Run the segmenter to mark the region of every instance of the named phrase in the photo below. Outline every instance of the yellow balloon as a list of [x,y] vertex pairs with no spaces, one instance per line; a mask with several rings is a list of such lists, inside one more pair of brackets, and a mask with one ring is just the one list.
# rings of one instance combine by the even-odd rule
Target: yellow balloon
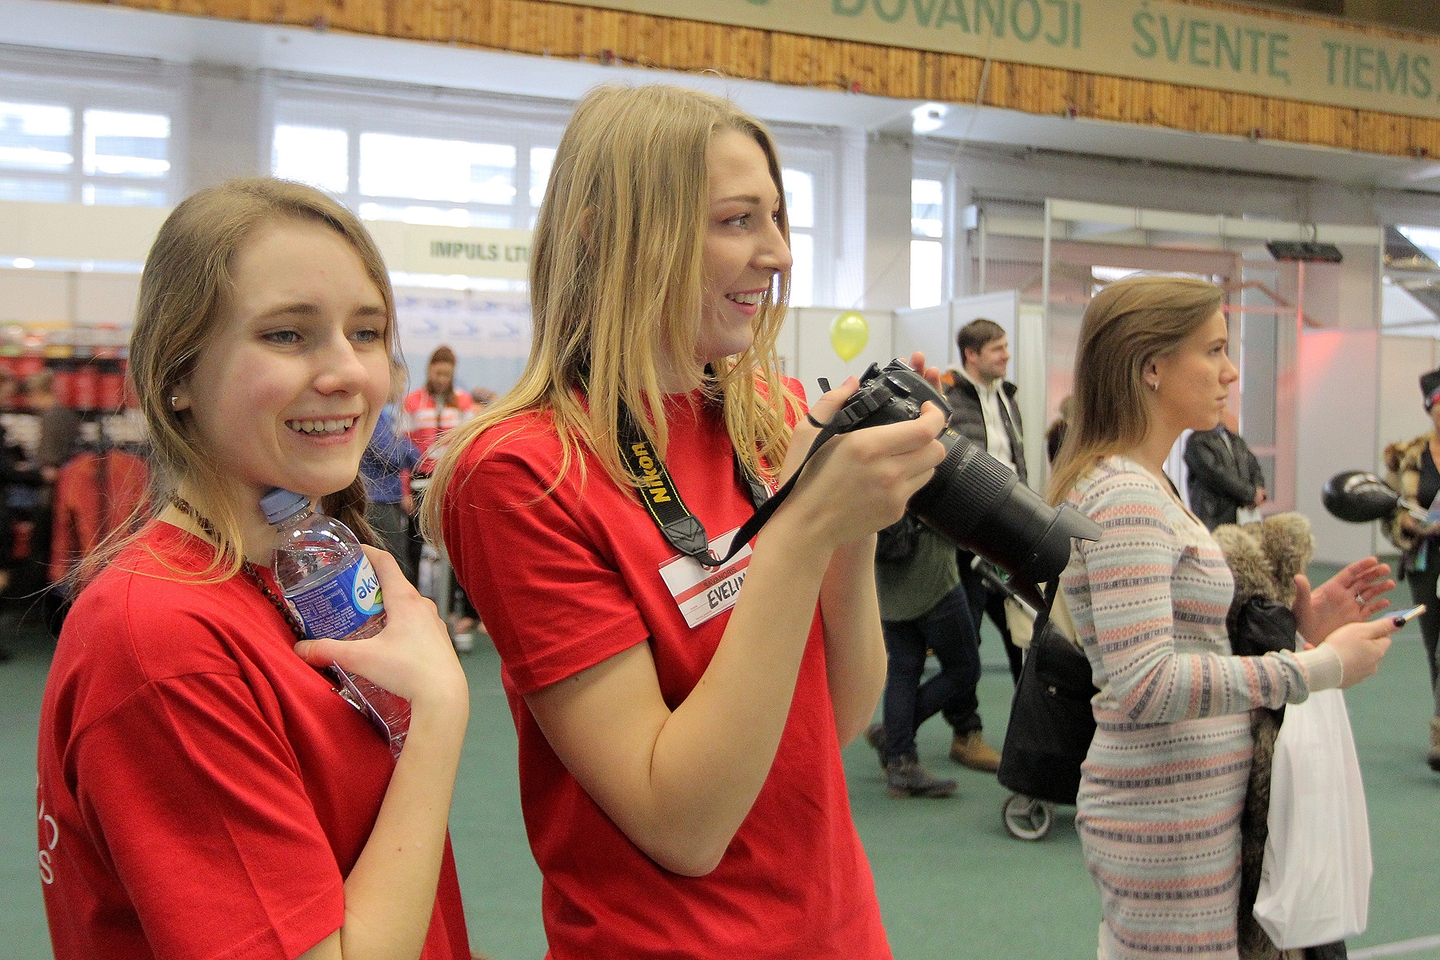
[[854,311],[845,311],[836,316],[830,327],[830,338],[834,351],[847,363],[859,355],[868,342],[869,331],[867,322],[862,314]]

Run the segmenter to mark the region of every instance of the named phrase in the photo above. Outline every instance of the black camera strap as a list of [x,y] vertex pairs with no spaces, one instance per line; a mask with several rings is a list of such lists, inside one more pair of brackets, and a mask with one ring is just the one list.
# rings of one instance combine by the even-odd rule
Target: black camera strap
[[702,523],[686,506],[662,461],[639,430],[628,410],[622,409],[618,425],[621,454],[629,470],[640,482],[640,498],[665,539],[678,551],[711,568],[722,566],[755,536],[789,494],[812,457],[832,436],[849,430],[870,413],[846,407],[826,424],[808,418],[821,429],[797,472],[771,496],[765,484],[746,470],[737,454],[735,458],[736,476],[748,486],[756,511],[737,531],[725,556],[717,558],[709,549],[709,538]]

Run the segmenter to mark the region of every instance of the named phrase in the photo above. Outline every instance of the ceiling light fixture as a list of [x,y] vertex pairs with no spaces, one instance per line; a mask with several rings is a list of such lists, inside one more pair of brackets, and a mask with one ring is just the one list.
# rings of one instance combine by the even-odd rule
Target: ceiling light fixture
[[948,105],[932,102],[926,102],[912,109],[912,129],[915,134],[919,135],[931,133],[942,128],[949,110]]

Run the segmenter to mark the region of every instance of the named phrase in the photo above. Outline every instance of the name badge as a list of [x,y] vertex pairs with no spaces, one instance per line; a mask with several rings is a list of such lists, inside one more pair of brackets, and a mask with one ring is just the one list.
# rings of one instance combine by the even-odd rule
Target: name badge
[[[660,565],[660,573],[690,627],[694,628],[734,606],[754,550],[747,544],[722,567],[708,568],[693,558],[681,555]],[[725,556],[739,527],[713,539],[709,546],[714,556]]]

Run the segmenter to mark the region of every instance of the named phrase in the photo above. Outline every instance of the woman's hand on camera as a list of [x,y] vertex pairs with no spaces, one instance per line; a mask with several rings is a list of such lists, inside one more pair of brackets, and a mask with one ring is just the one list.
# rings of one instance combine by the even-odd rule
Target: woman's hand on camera
[[1300,634],[1315,643],[1344,624],[1367,620],[1389,606],[1390,602],[1384,595],[1396,586],[1394,580],[1389,579],[1390,567],[1372,556],[1351,563],[1317,588],[1311,589],[1308,578],[1302,574],[1295,575],[1296,595],[1292,607]]
[[306,662],[321,668],[334,661],[345,670],[364,677],[411,702],[414,710],[426,703],[468,702],[468,685],[446,628],[433,602],[419,594],[403,574],[394,558],[384,551],[367,545],[364,549],[379,579],[387,619],[385,627],[372,638],[349,641],[326,639],[299,641],[294,648]]
[[[911,496],[927,483],[946,454],[943,446],[936,438],[946,424],[942,411],[927,402],[917,419],[862,428],[829,439],[811,460],[782,512],[791,507],[807,511],[804,532],[820,537],[829,548],[867,536],[898,520]],[[825,424],[859,388],[858,380],[853,377],[820,397],[811,409],[812,419]],[[783,481],[798,469],[820,429],[803,421],[797,428],[781,474]]]
[[1325,638],[1323,645],[1339,655],[1343,668],[1342,688],[1348,688],[1373,675],[1377,670],[1391,643],[1391,635],[1397,630],[1390,617],[1373,621],[1350,623],[1335,630]]

